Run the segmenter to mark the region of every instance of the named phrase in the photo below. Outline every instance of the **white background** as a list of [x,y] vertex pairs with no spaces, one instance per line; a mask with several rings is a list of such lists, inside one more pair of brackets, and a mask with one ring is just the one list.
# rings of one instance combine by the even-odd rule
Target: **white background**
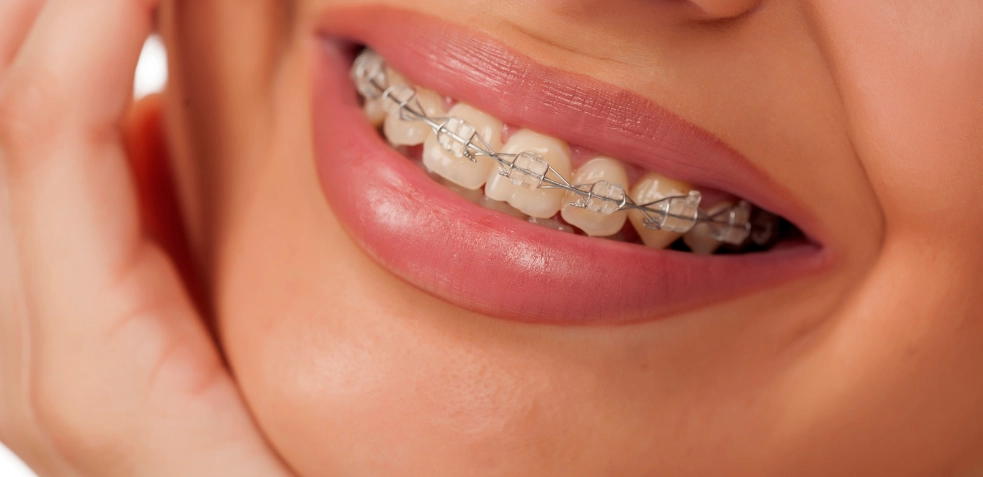
[[[135,74],[134,91],[135,97],[141,97],[147,94],[160,91],[166,82],[167,72],[166,56],[163,45],[158,37],[153,36],[146,42]],[[0,443],[0,477],[36,477],[31,471],[14,456],[12,452]]]

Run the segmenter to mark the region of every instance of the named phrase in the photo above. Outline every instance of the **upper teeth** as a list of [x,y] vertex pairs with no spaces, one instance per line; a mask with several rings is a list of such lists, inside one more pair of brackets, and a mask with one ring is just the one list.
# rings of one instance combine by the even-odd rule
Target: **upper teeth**
[[468,190],[484,189],[485,200],[506,202],[519,213],[533,217],[529,221],[544,224],[559,212],[564,220],[593,236],[617,235],[628,218],[645,244],[652,247],[664,248],[699,223],[707,224],[686,237],[696,251],[710,253],[714,247],[706,239],[738,244],[746,240],[751,231],[749,206],[746,202],[708,214],[699,209],[701,195],[688,184],[650,172],[631,188],[630,195],[625,195],[628,179],[624,166],[616,159],[601,156],[588,161],[573,174],[569,147],[564,141],[529,130],[518,130],[502,145],[502,122],[470,105],[458,103],[444,116],[442,97],[433,91],[410,86],[402,76],[386,67],[380,56],[368,50],[357,58],[351,74],[365,100],[364,108],[371,122],[378,126],[384,109],[383,132],[394,146],[423,144],[423,164],[432,173]]
[[[573,176],[573,181],[578,184],[590,184],[589,195],[583,196],[572,193],[566,193],[566,204],[561,213],[564,220],[578,227],[590,236],[610,236],[620,231],[626,221],[626,211],[618,211],[618,202],[625,198],[624,185],[628,183],[627,173],[619,161],[605,157],[598,157],[582,165]],[[604,200],[599,197],[607,197],[612,200]]]
[[[686,244],[694,253],[707,255],[711,254],[718,249],[722,242],[715,239],[712,235],[713,231],[709,223],[699,223],[683,236],[683,239]],[[723,211],[734,205],[731,201],[724,201],[710,208],[709,213],[712,215]]]
[[391,143],[396,146],[403,145],[412,146],[422,144],[432,133],[431,127],[424,122],[406,115],[407,106],[419,107],[427,117],[438,117],[443,116],[442,100],[438,94],[432,91],[423,89],[414,89],[405,85],[390,87],[382,97],[387,107],[387,115],[384,121],[384,133]]
[[563,178],[569,176],[571,171],[570,154],[568,146],[563,141],[528,130],[520,130],[513,134],[503,147],[503,153],[516,155],[513,160],[513,166],[505,171],[495,167],[488,176],[485,186],[485,194],[493,199],[507,202],[517,209],[531,216],[541,218],[551,218],[561,209],[564,193],[563,189],[539,188],[550,167]]
[[457,141],[449,134],[453,134],[468,140],[473,138],[475,134],[479,135],[492,150],[500,150],[502,146],[501,138],[502,122],[464,103],[458,103],[447,113],[451,117],[445,126],[446,132],[428,135],[424,143],[423,162],[427,169],[462,187],[473,190],[481,187],[497,163],[489,156],[468,156],[464,142]]
[[[631,196],[640,203],[647,203],[670,197],[683,195],[692,190],[692,186],[686,183],[670,179],[653,172],[649,172],[633,186],[630,192]],[[643,242],[650,247],[663,248],[669,245],[679,237],[679,233],[671,230],[654,229],[645,225],[651,218],[642,212],[637,210],[628,211],[628,216]]]

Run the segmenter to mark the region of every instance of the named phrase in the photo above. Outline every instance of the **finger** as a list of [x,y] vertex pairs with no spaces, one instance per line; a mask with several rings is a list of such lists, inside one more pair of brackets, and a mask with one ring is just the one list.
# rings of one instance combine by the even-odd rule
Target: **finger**
[[18,55],[18,61],[13,65],[4,81],[6,89],[28,96],[24,101],[31,100],[30,96],[38,96],[57,105],[58,125],[73,129],[84,126],[89,132],[98,133],[116,127],[131,98],[134,68],[144,42],[152,28],[152,13],[158,0],[48,0],[39,14],[34,27],[27,36]]
[[9,201],[6,192],[10,189],[0,161],[0,441],[15,453],[39,475],[72,475],[66,463],[55,457],[47,445],[47,441],[38,429],[24,385],[30,379],[27,370],[30,364],[26,322],[20,318],[25,317],[28,306],[25,297],[10,215]]
[[[121,104],[116,84],[129,75],[123,58],[106,63],[99,55],[126,56],[125,36],[140,36],[139,31],[117,35],[101,21],[124,22],[122,15],[80,10],[85,2],[68,5],[61,1],[0,0],[4,9],[3,23],[14,25],[1,33],[7,63],[15,56],[18,60],[0,79],[0,158],[3,162],[4,221],[11,240],[4,240],[4,298],[1,311],[4,328],[3,371],[3,438],[35,469],[58,476],[56,469],[65,459],[56,433],[43,431],[62,413],[55,402],[45,408],[46,395],[66,390],[64,385],[46,383],[40,376],[61,380],[91,363],[77,358],[92,353],[77,344],[94,342],[81,326],[63,330],[56,317],[68,318],[80,325],[100,315],[78,299],[107,281],[105,269],[88,267],[88,274],[69,258],[73,237],[92,236],[91,227],[80,227],[99,207],[84,190],[95,188],[119,201],[120,205],[105,211],[122,219],[113,230],[119,245],[123,245],[121,230],[137,235],[137,223],[127,220],[126,168],[121,155],[108,139],[98,146],[79,137],[95,137],[90,126],[107,120],[77,112],[69,114],[64,106],[78,100],[108,99],[109,104]],[[106,251],[79,241],[75,254],[86,247],[105,259]],[[124,30],[140,30],[147,21],[127,19]],[[54,264],[61,261],[78,275],[68,279]],[[74,213],[56,205],[61,201],[78,206]],[[64,365],[48,364],[66,360],[80,368],[66,370]],[[93,287],[65,287],[65,281],[76,281]],[[121,42],[109,51],[90,51],[93,47],[106,50],[108,42]],[[73,216],[58,230],[59,215]],[[84,73],[78,73],[82,62],[92,62]],[[75,342],[61,332],[76,333]],[[49,254],[53,261],[36,259]],[[52,240],[53,234],[61,234],[62,240]],[[91,320],[98,330],[99,320]],[[72,88],[85,89],[84,95]]]
[[43,0],[3,0],[0,4],[0,78],[2,73],[13,60],[23,40],[34,23],[35,19],[43,4]]
[[[18,231],[29,235],[23,241],[39,253],[25,266],[45,281],[32,293],[51,293],[52,300],[39,301],[54,308],[44,316],[71,316],[71,309],[55,308],[68,303],[56,299],[66,290],[105,286],[119,270],[125,267],[142,241],[128,167],[119,139],[119,123],[130,100],[132,77],[142,44],[150,31],[154,0],[51,0],[46,4],[23,47],[22,56],[4,82],[0,96],[0,138],[11,183],[15,220],[19,221]],[[93,330],[109,324],[73,322],[59,325]]]

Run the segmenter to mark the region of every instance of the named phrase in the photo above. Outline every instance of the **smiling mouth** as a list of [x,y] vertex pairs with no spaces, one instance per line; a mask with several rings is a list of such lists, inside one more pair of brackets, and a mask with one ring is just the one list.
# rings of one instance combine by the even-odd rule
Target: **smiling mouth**
[[688,184],[598,153],[534,131],[510,125],[470,105],[413,84],[386,63],[380,55],[363,47],[355,47],[359,51],[351,66],[351,77],[359,94],[366,119],[399,153],[427,172],[438,183],[476,205],[559,232],[576,234],[644,245],[651,248],[693,252],[698,254],[762,252],[789,242],[804,240],[801,231],[788,221],[735,196],[711,190],[709,202],[704,197],[708,194]]
[[810,238],[821,235],[816,221],[762,171],[714,137],[640,96],[595,80],[542,66],[488,37],[429,16],[386,7],[335,8],[318,26],[314,89],[315,158],[325,200],[355,242],[385,269],[428,293],[467,310],[502,319],[563,325],[620,324],[659,319],[778,286],[825,269],[831,261],[826,249]]

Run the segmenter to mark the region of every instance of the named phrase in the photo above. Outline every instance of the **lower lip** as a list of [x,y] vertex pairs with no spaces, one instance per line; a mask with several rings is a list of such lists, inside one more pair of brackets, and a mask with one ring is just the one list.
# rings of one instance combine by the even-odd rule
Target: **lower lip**
[[807,243],[765,253],[723,256],[702,256],[556,232],[471,204],[429,178],[419,167],[387,145],[365,119],[347,74],[350,59],[338,43],[322,41],[315,57],[314,116],[316,161],[323,192],[334,213],[357,243],[383,267],[422,290],[462,308],[501,319],[565,325],[616,324],[654,320],[763,289],[821,270],[827,262],[823,249]]

